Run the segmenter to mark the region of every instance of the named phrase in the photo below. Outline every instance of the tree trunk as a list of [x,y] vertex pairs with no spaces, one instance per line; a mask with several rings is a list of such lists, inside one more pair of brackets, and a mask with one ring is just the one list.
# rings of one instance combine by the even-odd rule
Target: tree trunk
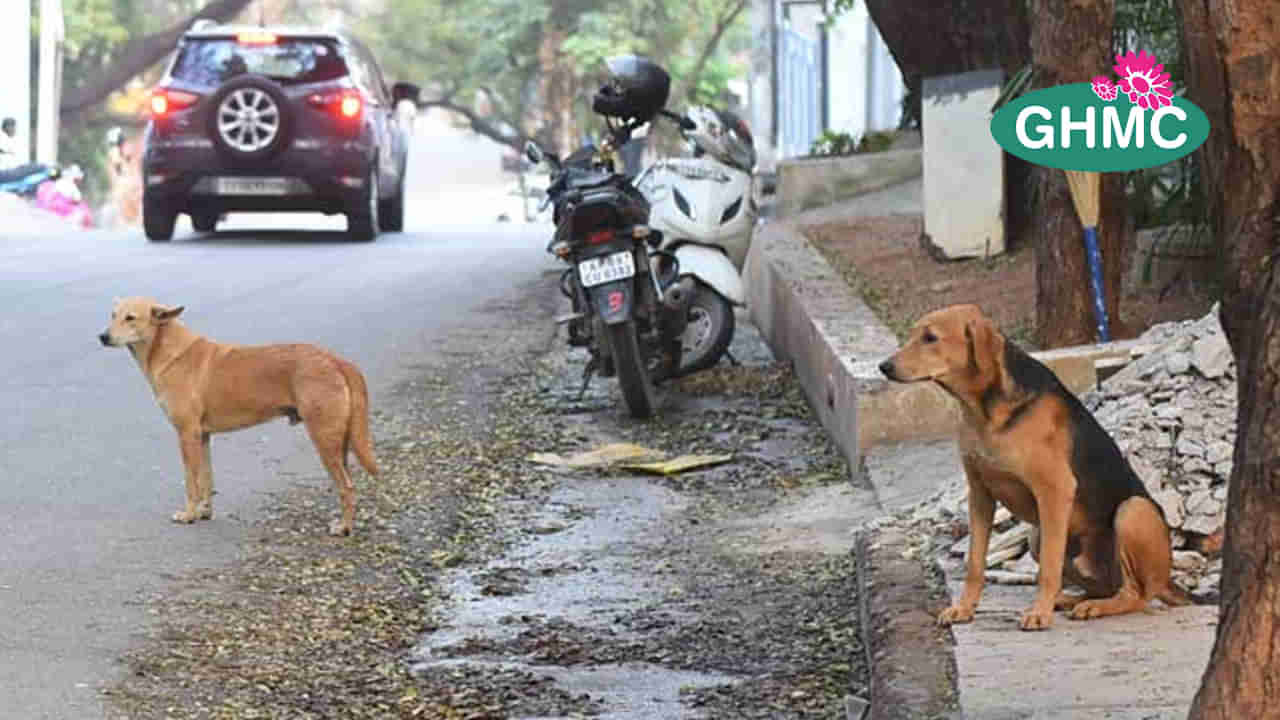
[[[1027,237],[1035,246],[1037,290],[1036,334],[1039,346],[1045,349],[1099,341],[1083,241],[1083,228],[1076,212],[1063,171],[1036,166],[1029,172],[1034,210]],[[1112,66],[1111,45],[1115,0],[1032,0],[1031,13],[1037,20],[1032,26],[1030,43],[1037,88],[1090,80],[1095,75],[1109,72]],[[1125,210],[1122,175],[1111,173],[1102,175],[1098,239],[1103,265],[1104,297],[1113,339],[1127,336],[1118,310],[1126,261],[1128,224]]]
[[1189,715],[1191,719],[1280,718],[1280,620],[1275,609],[1280,606],[1280,226],[1280,60],[1275,53],[1280,37],[1272,0],[1179,0],[1190,99],[1205,111],[1211,122],[1210,138],[1200,150],[1213,227],[1223,244],[1224,280],[1220,317],[1237,362],[1238,408],[1234,468],[1229,487],[1219,619],[1214,649]]
[[539,96],[541,107],[541,126],[538,135],[548,143],[548,148],[559,155],[565,155],[577,146],[573,133],[574,68],[562,47],[571,32],[575,13],[569,0],[552,0],[548,16],[543,26],[538,56],[541,73],[541,89]]
[[[866,0],[867,10],[901,71],[910,96],[919,99],[922,77],[1001,67],[1008,77],[1025,65],[1030,56],[1028,41],[1030,30],[1025,0]],[[913,111],[918,120],[919,108]]]

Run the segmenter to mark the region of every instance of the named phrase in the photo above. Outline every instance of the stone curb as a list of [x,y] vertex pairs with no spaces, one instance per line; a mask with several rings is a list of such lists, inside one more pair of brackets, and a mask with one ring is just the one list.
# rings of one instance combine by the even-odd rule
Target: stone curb
[[906,552],[910,544],[900,531],[884,531],[873,541],[864,533],[860,533],[856,545],[862,638],[870,674],[870,709],[867,720],[927,720],[960,718],[957,687],[957,670],[950,631],[937,626],[930,606],[931,592],[919,558]]

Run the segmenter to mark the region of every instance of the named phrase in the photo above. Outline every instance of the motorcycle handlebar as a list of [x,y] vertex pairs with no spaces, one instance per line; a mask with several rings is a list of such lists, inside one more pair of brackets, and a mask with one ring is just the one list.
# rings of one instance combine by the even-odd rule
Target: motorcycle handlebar
[[664,109],[658,112],[663,116],[676,122],[682,130],[692,130],[696,128],[696,124],[686,116],[669,111]]

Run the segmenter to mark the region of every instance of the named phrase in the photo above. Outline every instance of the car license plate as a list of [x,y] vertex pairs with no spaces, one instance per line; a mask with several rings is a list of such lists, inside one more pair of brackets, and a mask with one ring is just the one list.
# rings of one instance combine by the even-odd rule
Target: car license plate
[[578,265],[581,282],[584,287],[590,287],[635,276],[635,265],[632,251],[628,250],[585,260]]
[[218,177],[214,186],[217,195],[279,196],[289,194],[290,185],[287,178],[279,177]]

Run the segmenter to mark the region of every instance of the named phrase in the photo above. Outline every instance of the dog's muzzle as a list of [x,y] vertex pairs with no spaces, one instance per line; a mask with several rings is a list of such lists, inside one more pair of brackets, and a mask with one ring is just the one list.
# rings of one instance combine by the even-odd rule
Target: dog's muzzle
[[880,363],[878,367],[882,374],[892,380],[896,380],[896,370],[892,358],[890,358]]
[[112,345],[111,340],[109,333],[104,331],[97,336],[103,346],[109,347]]

